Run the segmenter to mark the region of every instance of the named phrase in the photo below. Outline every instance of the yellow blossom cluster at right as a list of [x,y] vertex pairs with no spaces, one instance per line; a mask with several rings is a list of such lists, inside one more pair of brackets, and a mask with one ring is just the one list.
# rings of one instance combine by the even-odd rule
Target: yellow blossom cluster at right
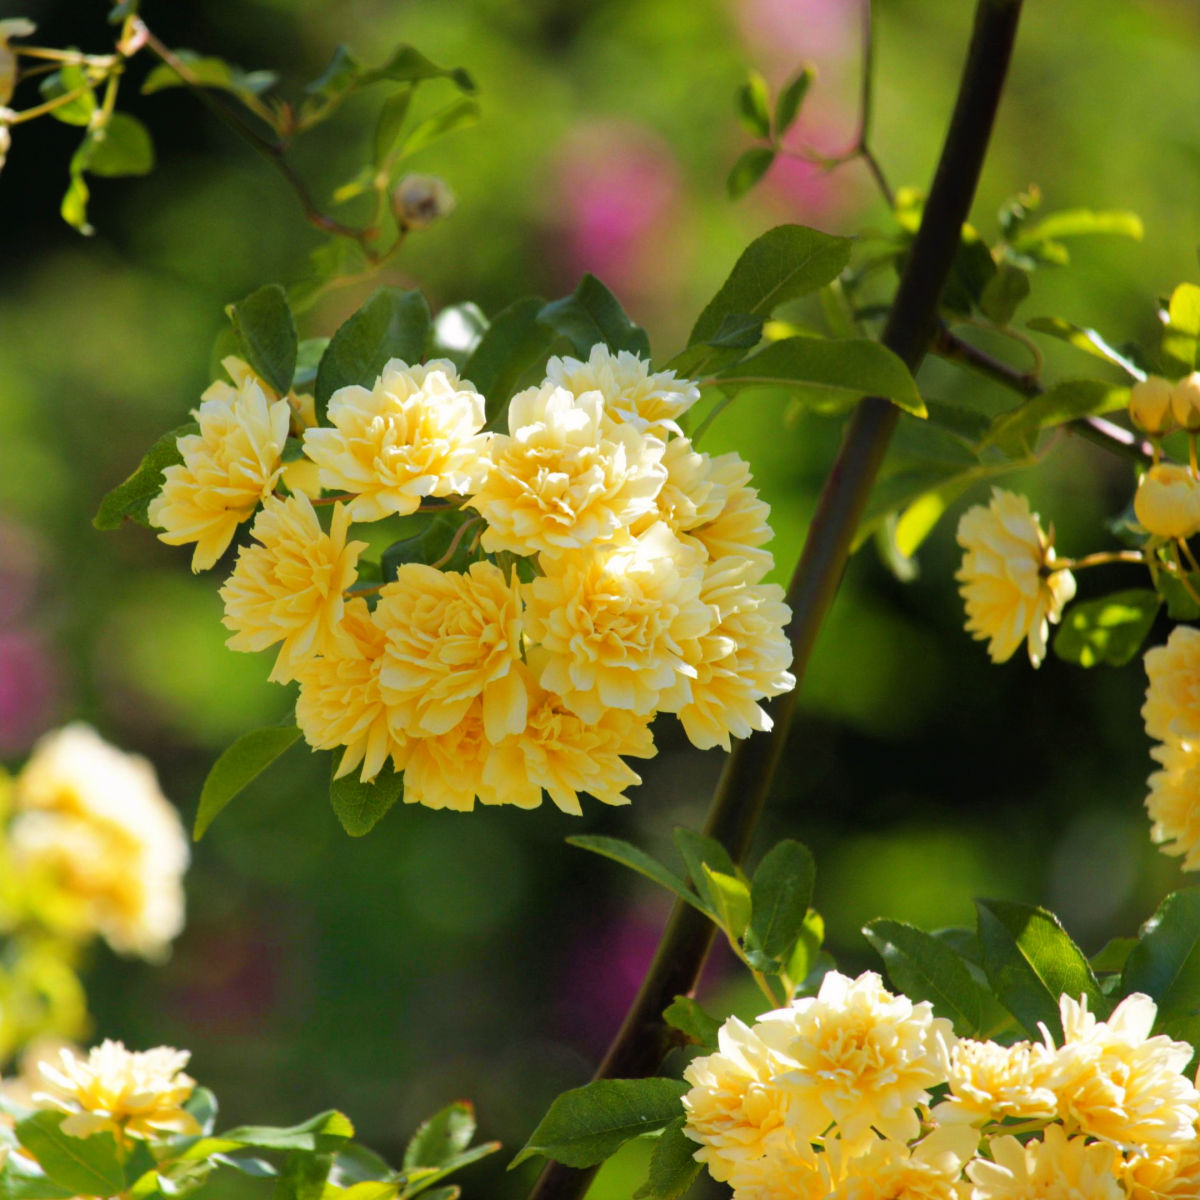
[[694,1156],[740,1200],[1194,1200],[1200,1193],[1200,1091],[1185,1074],[1192,1047],[1152,1033],[1155,1003],[1140,993],[1124,998],[1106,1021],[1098,1021],[1085,1004],[1064,996],[1059,1001],[1064,1037],[1058,1046],[1043,1026],[1043,1041],[1008,1044],[955,1038],[948,1021],[933,1017],[931,1007],[888,992],[874,972],[852,979],[831,971],[818,994],[762,1016],[750,1027],[733,1017],[720,1028],[718,1052],[697,1059],[686,1069],[685,1134],[701,1146]]

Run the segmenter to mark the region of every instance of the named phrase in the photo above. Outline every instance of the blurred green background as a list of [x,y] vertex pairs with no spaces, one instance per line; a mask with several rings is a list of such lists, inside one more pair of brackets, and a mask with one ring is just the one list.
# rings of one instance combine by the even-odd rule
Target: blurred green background
[[[368,839],[350,841],[333,819],[318,763],[297,749],[243,795],[197,848],[188,884],[190,920],[168,965],[153,968],[97,952],[88,980],[98,1035],[191,1047],[194,1074],[221,1096],[227,1121],[288,1122],[333,1104],[352,1114],[365,1141],[394,1158],[418,1119],[454,1097],[477,1101],[482,1131],[516,1149],[554,1094],[587,1078],[650,957],[667,905],[647,884],[561,843],[568,834],[604,830],[667,853],[673,825],[700,823],[722,755],[692,751],[669,718],[631,808],[568,818],[555,811],[393,812]],[[89,526],[99,499],[199,399],[224,306],[265,281],[295,282],[317,240],[279,179],[182,91],[139,98],[140,60],[120,100],[154,131],[160,164],[149,178],[95,183],[90,241],[75,235],[56,216],[77,129],[44,120],[18,130],[0,185],[0,511],[3,517],[2,757],[17,765],[41,731],[83,717],[117,744],[149,754],[188,821],[210,762],[238,732],[284,714],[290,697],[265,681],[267,662],[223,650],[217,573],[192,578],[187,555],[134,527],[102,535]],[[752,64],[777,85],[807,58],[821,71],[795,139],[834,152],[854,136],[858,7],[843,0],[402,0],[147,1],[143,16],[164,41],[281,73],[286,94],[318,74],[339,40],[370,62],[407,40],[440,63],[466,66],[480,83],[484,121],[420,154],[412,168],[444,176],[459,199],[453,217],[413,237],[386,280],[423,288],[434,307],[471,299],[490,313],[523,294],[563,295],[586,269],[606,280],[667,359],[747,241],[775,223],[794,220],[843,234],[888,220],[859,164],[825,176],[800,163],[781,163],[759,190],[734,206],[724,198],[723,176],[747,140],[733,116],[733,93]],[[955,582],[954,510],[921,551],[918,580],[898,584],[867,547],[853,562],[802,691],[799,714],[758,847],[786,834],[804,839],[819,857],[818,900],[843,970],[878,966],[857,929],[881,913],[931,926],[968,922],[972,894],[1020,898],[1054,907],[1088,950],[1134,929],[1181,874],[1149,845],[1141,803],[1150,762],[1138,713],[1145,684],[1139,666],[1083,672],[1050,658],[1036,675],[1021,655],[999,668],[964,633]],[[1200,218],[1199,37],[1190,0],[1031,0],[974,214],[989,236],[1001,200],[1035,181],[1052,207],[1132,207],[1146,220],[1145,241],[1079,241],[1069,270],[1039,273],[1024,315],[1054,314],[1100,327],[1111,340],[1155,339],[1155,296],[1195,274]],[[963,0],[885,0],[877,5],[877,152],[894,185],[929,186],[971,20]],[[755,398],[719,420],[705,449],[741,451],[774,511],[779,579],[785,580],[841,429],[838,419],[785,419],[787,401]],[[1070,554],[1110,544],[1102,522],[1126,506],[1133,481],[1128,465],[1068,436],[1042,473],[1014,477]],[[357,168],[378,100],[368,93],[300,146],[297,163],[322,199]],[[2,14],[34,17],[42,45],[111,46],[105,3],[5,3]],[[928,395],[998,411],[1013,401],[990,385],[932,362],[920,377]],[[507,1175],[492,1161],[467,1176],[468,1195],[522,1196],[534,1168]],[[726,957],[716,956],[705,989],[712,1008],[754,1009]],[[301,336],[328,333],[367,291],[347,289],[319,305]],[[627,1196],[635,1182],[629,1156],[607,1168],[597,1195]],[[1051,346],[1048,375],[1093,374],[1104,366]],[[1120,574],[1083,579],[1080,594],[1139,582]]]

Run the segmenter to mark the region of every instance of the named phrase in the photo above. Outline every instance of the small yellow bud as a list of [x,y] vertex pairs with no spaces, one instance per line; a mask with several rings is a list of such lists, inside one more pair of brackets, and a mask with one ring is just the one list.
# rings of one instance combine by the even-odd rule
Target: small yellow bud
[[445,182],[435,176],[415,175],[404,176],[398,183],[392,194],[393,209],[401,228],[416,229],[423,228],[450,214],[456,205],[456,199]]
[[1154,535],[1166,538],[1188,538],[1200,530],[1200,482],[1185,467],[1169,464],[1160,464],[1150,468],[1139,486],[1134,499],[1134,509],[1138,520],[1147,531]]
[[1158,435],[1169,431],[1171,424],[1173,396],[1173,385],[1162,376],[1150,375],[1132,386],[1129,403],[1129,413],[1134,424],[1151,435]]
[[1174,386],[1171,396],[1171,405],[1174,417],[1180,426],[1193,433],[1200,430],[1200,372],[1193,372],[1178,381]]

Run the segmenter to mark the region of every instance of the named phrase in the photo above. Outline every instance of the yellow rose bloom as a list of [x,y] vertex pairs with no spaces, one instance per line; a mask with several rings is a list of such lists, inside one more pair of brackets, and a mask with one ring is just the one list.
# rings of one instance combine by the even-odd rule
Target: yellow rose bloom
[[358,557],[367,543],[347,540],[349,512],[335,503],[329,534],[323,531],[311,502],[302,494],[281,499],[270,498],[250,532],[259,545],[241,548],[233,572],[219,591],[225,606],[224,625],[234,633],[225,643],[236,651],[257,652],[281,642],[279,655],[269,678],[278,683],[294,679],[298,664],[304,657],[332,649],[342,637],[340,626],[344,609],[344,591],[354,583]]
[[163,488],[149,503],[147,517],[152,525],[163,530],[159,539],[173,546],[196,542],[192,563],[193,572],[211,567],[230,544],[239,524],[251,518],[260,502],[270,494],[281,471],[281,457],[288,432],[290,410],[286,400],[277,399],[239,359],[228,358],[222,363],[236,383],[214,382],[202,395],[200,407],[193,412],[201,432],[180,437],[176,443],[184,462],[165,468]]
[[623,805],[629,803],[623,791],[642,782],[639,776],[622,760],[623,756],[650,758],[656,754],[648,719],[620,709],[606,709],[597,721],[586,722],[565,707],[560,697],[538,686],[534,677],[541,653],[530,652],[531,671],[523,667],[530,701],[525,729],[497,744],[488,761],[483,778],[501,801],[529,809],[541,804],[543,788],[558,809],[575,816],[582,813],[578,794],[585,792],[606,805]]
[[961,568],[957,573],[968,616],[966,628],[977,640],[988,640],[988,654],[997,664],[1010,658],[1022,641],[1027,639],[1030,662],[1037,668],[1045,656],[1049,623],[1059,621],[1064,607],[1075,595],[1075,579],[1068,570],[1048,570],[1055,560],[1055,552],[1024,497],[994,488],[989,506],[972,506],[960,519],[956,538],[965,551]]
[[762,578],[772,567],[774,562],[771,552],[762,548],[774,535],[768,523],[770,507],[750,485],[751,475],[748,464],[735,453],[731,452],[708,460],[708,478],[724,497],[720,510],[711,520],[692,527],[686,532],[703,546],[711,559],[716,560],[729,556],[740,556],[754,563],[757,573],[755,581]]
[[1010,1046],[964,1038],[959,1040],[951,1051],[948,1078],[950,1090],[946,1100],[933,1108],[933,1119],[942,1124],[959,1123],[981,1125],[988,1121],[1009,1118],[1025,1120],[1054,1117],[1058,1100],[1046,1081],[1055,1056],[1052,1051],[1040,1043],[1018,1042]]
[[974,1185],[970,1200],[1126,1200],[1126,1195],[1115,1173],[1120,1161],[1111,1146],[1077,1137],[1068,1138],[1061,1126],[1051,1125],[1044,1130],[1042,1139],[1031,1139],[1023,1144],[1013,1136],[995,1137],[989,1144],[992,1162],[978,1157],[966,1166],[966,1174]]
[[827,1200],[835,1192],[846,1158],[837,1139],[832,1137],[820,1151],[808,1142],[795,1137],[791,1130],[785,1127],[772,1130],[762,1138],[760,1155],[753,1157],[738,1157],[730,1163],[727,1181],[733,1190],[734,1200]]
[[492,438],[487,478],[469,502],[488,522],[481,541],[486,552],[508,551],[525,556],[541,551],[553,553],[603,542],[641,517],[653,511],[655,498],[667,476],[661,461],[666,447],[656,438],[643,436],[635,427],[607,422],[600,392],[586,392],[578,397],[562,388],[547,384],[514,395],[508,411],[509,435]]
[[641,535],[623,542],[543,560],[544,575],[528,584],[526,625],[529,637],[547,652],[540,678],[542,686],[562,697],[566,706],[587,721],[599,721],[607,708],[617,708],[643,716],[658,711],[676,712],[691,700],[691,682],[697,677],[702,638],[714,625],[717,612],[699,597],[703,581],[703,554],[685,545],[660,522]]
[[1173,629],[1164,646],[1151,648],[1144,654],[1144,663],[1149,681],[1144,705],[1141,711],[1148,736],[1163,741],[1175,736],[1190,741],[1200,741],[1200,629],[1181,625]]
[[772,722],[757,701],[792,690],[796,680],[788,670],[792,660],[792,648],[784,630],[792,615],[779,586],[751,582],[757,574],[755,564],[744,558],[731,556],[705,566],[700,599],[718,612],[717,622],[701,638],[697,674],[691,685],[691,700],[680,709],[678,715],[691,742],[702,750],[718,746],[730,750],[730,736],[748,737],[753,730],[770,730]]
[[624,423],[665,440],[669,433],[681,433],[677,419],[698,401],[701,392],[692,381],[677,379],[673,371],[651,372],[649,362],[628,351],[613,352],[604,345],[597,344],[592,347],[587,362],[568,357],[550,359],[546,367],[547,382],[579,396],[596,390],[603,396],[606,413],[611,420]]
[[1148,997],[1137,992],[1123,999],[1106,1021],[1099,1021],[1087,1009],[1085,996],[1080,1003],[1065,995],[1059,1000],[1065,1037],[1046,1080],[1057,1096],[1059,1117],[1084,1133],[1126,1150],[1187,1144],[1195,1139],[1195,1127],[1200,1117],[1200,1094],[1183,1073],[1193,1055],[1191,1046],[1162,1035],[1150,1036],[1156,1014],[1156,1004]]
[[947,1081],[949,1051],[956,1040],[949,1021],[933,1017],[931,1004],[889,994],[874,971],[851,979],[833,970],[825,976],[817,997],[794,1000],[790,1006],[765,1015],[755,1028],[764,1041],[797,1064],[776,1080],[789,1094],[788,1122],[800,1138],[816,1138],[834,1121],[846,1144],[854,1148],[872,1138],[872,1128],[885,1137],[908,1143],[921,1132],[916,1107],[929,1101],[929,1089]]
[[1151,751],[1151,755],[1162,764],[1163,769],[1152,773],[1148,779],[1149,793],[1144,804],[1152,823],[1150,839],[1169,855],[1183,858],[1183,870],[1200,870],[1200,740],[1184,741],[1173,737]]
[[1170,539],[1187,539],[1200,530],[1200,481],[1185,467],[1172,464],[1158,464],[1149,469],[1139,485],[1134,497],[1134,512],[1140,524],[1153,536]]
[[724,509],[728,495],[728,488],[714,477],[711,457],[694,449],[687,437],[672,437],[666,443],[662,464],[666,471],[666,478],[655,499],[654,510],[631,525],[633,533],[639,533],[657,520],[662,520],[677,535],[714,521]]
[[965,1125],[934,1130],[913,1146],[888,1139],[872,1139],[862,1153],[843,1159],[838,1185],[827,1193],[828,1200],[966,1200],[969,1191],[960,1180],[964,1166],[974,1155],[978,1142],[978,1133]]
[[1136,1156],[1128,1160],[1122,1172],[1129,1200],[1193,1200],[1200,1195],[1200,1128],[1195,1139],[1186,1145],[1172,1147],[1168,1152],[1146,1156]]
[[527,698],[523,676],[517,669],[520,662],[522,621],[519,581],[489,562],[476,562],[465,573],[445,572],[417,562],[401,565],[395,580],[383,588],[373,617],[387,637],[380,677],[381,692],[393,730],[399,737],[427,737],[446,734],[462,722],[476,697],[482,699],[482,716],[488,740],[495,744],[507,735],[520,733],[526,724]]
[[484,804],[498,804],[506,802],[485,779],[485,773],[494,748],[486,735],[482,702],[475,698],[458,724],[438,735],[415,738],[409,743],[404,774],[404,801],[408,804],[419,804],[432,809],[447,809],[455,811],[472,811],[477,796]]
[[460,380],[452,363],[441,359],[410,366],[399,359],[391,359],[371,389],[355,385],[340,388],[331,395],[326,411],[331,426],[305,430],[304,453],[318,465],[322,487],[355,495],[349,503],[352,521],[375,521],[394,514],[407,515],[417,510],[422,497],[474,492],[486,472],[487,435],[479,434],[485,423],[485,399],[467,382]]
[[788,1092],[776,1084],[777,1077],[795,1065],[786,1054],[769,1046],[758,1033],[733,1016],[719,1028],[717,1053],[693,1059],[682,1075],[691,1088],[682,1100],[686,1121],[683,1132],[702,1147],[694,1154],[695,1160],[705,1163],[714,1180],[726,1181],[737,1166],[762,1157],[766,1140],[775,1131],[783,1131],[787,1121]]
[[183,1072],[191,1054],[164,1046],[141,1052],[129,1052],[120,1041],[106,1040],[82,1059],[66,1048],[60,1051],[59,1065],[40,1064],[40,1070],[51,1090],[34,1095],[36,1102],[68,1113],[60,1128],[67,1135],[85,1138],[103,1131],[110,1131],[120,1142],[128,1138],[159,1140],[173,1134],[199,1135],[202,1131],[196,1119],[182,1108],[195,1088],[195,1081]]
[[344,636],[323,655],[301,658],[294,668],[299,687],[295,720],[309,745],[318,750],[345,748],[334,778],[346,775],[361,764],[360,778],[364,783],[373,780],[390,756],[397,769],[402,769],[407,746],[390,728],[379,679],[387,637],[374,621],[364,599],[356,598],[346,602],[341,629]]
[[8,831],[13,870],[29,881],[30,890],[50,896],[48,909],[39,915],[58,931],[77,938],[99,933],[117,952],[156,959],[163,958],[185,921],[182,877],[189,860],[188,842],[176,811],[161,792],[153,766],[143,757],[127,754],[102,740],[89,726],[77,722],[40,739],[14,785],[14,817]]

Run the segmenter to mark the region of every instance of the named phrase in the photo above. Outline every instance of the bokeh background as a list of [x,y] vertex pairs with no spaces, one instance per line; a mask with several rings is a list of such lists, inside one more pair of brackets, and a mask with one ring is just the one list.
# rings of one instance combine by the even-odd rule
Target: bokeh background
[[[647,964],[668,904],[643,881],[562,844],[567,834],[604,830],[667,854],[673,825],[700,823],[722,755],[697,753],[664,721],[658,755],[627,810],[443,813],[401,808],[360,842],[345,837],[328,807],[320,766],[298,748],[236,801],[197,848],[188,884],[190,919],[169,963],[155,968],[96,951],[88,976],[96,1034],[193,1048],[193,1073],[221,1096],[228,1121],[287,1122],[333,1104],[353,1115],[366,1141],[395,1158],[417,1120],[451,1098],[474,1099],[484,1133],[517,1148],[554,1093],[588,1077]],[[180,423],[203,389],[224,306],[265,281],[295,282],[316,239],[278,178],[182,91],[138,98],[139,61],[121,100],[155,132],[159,166],[148,178],[94,183],[91,240],[76,236],[56,215],[77,130],[45,120],[18,130],[0,185],[1,757],[18,766],[40,732],[83,717],[120,745],[148,754],[189,822],[207,766],[240,731],[281,717],[291,698],[266,682],[264,661],[224,650],[216,577],[189,575],[187,557],[135,527],[104,535],[89,526],[98,501],[163,430]],[[834,152],[853,137],[858,65],[858,6],[846,0],[353,0],[146,0],[144,17],[164,41],[281,73],[286,93],[318,74],[339,40],[370,62],[407,40],[441,63],[466,66],[480,82],[484,121],[422,153],[412,166],[444,176],[460,201],[452,217],[413,238],[386,280],[423,287],[435,308],[470,299],[491,313],[522,294],[563,295],[586,269],[606,280],[668,358],[747,240],[776,223],[795,220],[844,234],[888,220],[859,164],[830,175],[785,162],[745,201],[727,202],[723,176],[747,140],[734,117],[732,95],[751,64],[778,85],[805,59],[820,69],[795,140]],[[1020,898],[1054,907],[1088,950],[1134,930],[1181,874],[1150,847],[1141,803],[1150,763],[1138,713],[1145,684],[1138,666],[1083,672],[1050,658],[1036,675],[1021,657],[996,668],[964,633],[955,582],[954,510],[921,551],[919,579],[899,584],[868,547],[856,557],[818,647],[758,848],[784,835],[802,838],[819,858],[818,898],[839,963],[852,973],[876,964],[858,928],[881,913],[933,927],[970,921],[973,894]],[[1190,0],[1031,0],[974,215],[989,235],[1001,200],[1035,181],[1051,207],[1131,207],[1145,218],[1145,241],[1079,241],[1069,270],[1039,273],[1025,315],[1055,314],[1153,345],[1155,297],[1195,273],[1200,220],[1200,36]],[[877,7],[877,152],[894,184],[929,185],[971,20],[963,0],[883,0]],[[780,580],[791,566],[840,431],[839,419],[787,416],[787,400],[755,397],[716,423],[706,450],[739,449],[773,507]],[[1103,522],[1126,506],[1132,487],[1129,466],[1068,437],[1040,473],[1015,477],[1071,554],[1109,545]],[[299,148],[298,163],[320,197],[355,171],[377,102],[367,94]],[[3,1],[3,14],[36,18],[41,44],[106,47],[105,3]],[[921,375],[928,394],[995,411],[1013,402],[993,386],[931,362]],[[754,1010],[727,957],[715,957],[703,997],[716,1010]],[[468,1195],[522,1196],[533,1167],[506,1176],[494,1161],[466,1176]],[[342,291],[310,313],[307,335],[327,333],[365,292]],[[607,1167],[595,1195],[628,1196],[639,1164],[637,1149]],[[1049,377],[1105,370],[1064,347],[1048,347]],[[1083,579],[1082,593],[1140,582],[1118,574]]]

